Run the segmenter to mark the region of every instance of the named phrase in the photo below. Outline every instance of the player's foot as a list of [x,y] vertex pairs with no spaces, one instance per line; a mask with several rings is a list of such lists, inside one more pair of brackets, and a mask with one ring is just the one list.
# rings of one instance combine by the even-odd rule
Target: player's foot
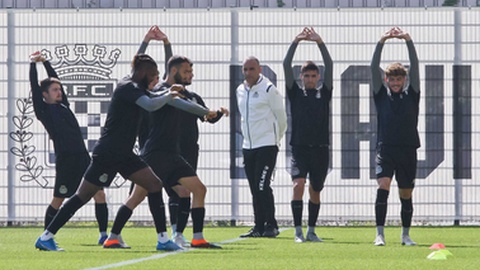
[[384,236],[379,234],[380,235],[377,235],[374,241],[374,245],[377,246],[384,246],[386,245],[385,241]]
[[98,243],[99,245],[103,245],[103,243],[107,240],[108,236],[109,235],[101,235],[99,238]]
[[64,251],[64,249],[58,247],[56,242],[55,242],[53,238],[50,239],[45,241],[42,241],[40,237],[39,237],[36,242],[35,245],[36,248],[40,250],[47,251]]
[[168,241],[164,243],[158,242],[157,243],[156,249],[158,250],[165,251],[175,251],[182,250],[184,249],[173,242],[174,241],[169,240]]
[[305,239],[303,233],[299,233],[301,234],[295,234],[294,242],[297,243],[302,243],[307,241]]
[[205,248],[218,249],[222,249],[222,247],[208,242],[204,239],[196,240],[198,239],[193,239],[190,246],[193,248]]
[[120,249],[130,249],[130,246],[126,245],[121,239],[106,239],[103,244],[103,248]]
[[418,244],[412,240],[409,235],[402,235],[401,239],[402,241],[402,245],[411,246],[415,246]]
[[278,229],[277,229],[273,227],[266,227],[264,232],[262,236],[265,237],[271,238],[275,238],[275,237],[280,234],[279,233]]
[[262,235],[261,231],[260,233],[255,227],[251,229],[246,233],[240,235],[241,238],[256,237],[261,237]]
[[189,247],[190,245],[190,243],[188,242],[183,234],[179,235],[180,234],[175,234],[175,237],[173,238],[173,242],[179,246],[184,247]]
[[118,239],[121,246],[122,244],[122,248],[126,249],[130,249],[131,247],[126,244],[121,235],[118,235]]
[[323,242],[323,240],[317,236],[314,232],[311,232],[307,233],[306,241],[315,242]]

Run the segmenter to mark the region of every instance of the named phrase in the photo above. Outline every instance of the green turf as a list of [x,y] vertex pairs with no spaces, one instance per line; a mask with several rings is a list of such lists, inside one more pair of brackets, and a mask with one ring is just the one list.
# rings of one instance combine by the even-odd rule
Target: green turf
[[[293,242],[293,228],[286,229],[275,239],[258,238],[237,240],[238,235],[249,230],[244,227],[206,227],[205,233],[208,240],[218,243],[232,239],[233,243],[223,243],[223,250],[192,250],[182,253],[173,253],[161,258],[162,252],[155,251],[156,237],[153,227],[129,228],[124,229],[123,235],[126,242],[133,247],[129,250],[106,250],[96,244],[98,234],[95,227],[65,227],[57,235],[56,240],[67,252],[42,252],[34,249],[34,242],[41,232],[42,228],[9,228],[1,227],[0,232],[0,269],[85,269],[106,266],[117,263],[133,262],[130,264],[108,269],[247,269],[406,269],[480,269],[480,227],[414,227],[411,231],[412,238],[420,244],[415,247],[400,246],[400,227],[389,227],[385,228],[387,245],[383,247],[375,247],[372,243],[375,231],[373,227],[317,227],[317,234],[324,239],[324,243],[306,243],[298,244]],[[446,260],[434,261],[425,258],[433,251],[428,248],[434,243],[443,243],[453,255]],[[187,228],[186,236],[191,237],[191,228]]]

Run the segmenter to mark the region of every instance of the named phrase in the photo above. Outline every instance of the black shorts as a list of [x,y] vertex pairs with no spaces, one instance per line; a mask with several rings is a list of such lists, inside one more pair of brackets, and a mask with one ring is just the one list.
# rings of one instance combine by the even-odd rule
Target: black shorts
[[185,177],[189,177],[196,176],[195,172],[188,162],[182,157],[180,155],[164,152],[158,151],[154,151],[149,153],[142,156],[155,173],[161,180],[164,184],[165,188],[170,197],[170,192],[174,192],[168,189],[176,185],[179,185],[178,180]]
[[92,161],[85,174],[85,180],[95,185],[109,187],[118,172],[126,179],[127,179],[134,173],[149,166],[139,157],[132,152],[125,154],[104,153],[94,154],[92,157]]
[[416,175],[417,163],[417,151],[415,147],[396,147],[381,145],[377,146],[376,163],[376,173],[377,179],[384,177],[392,178],[394,174],[399,188],[405,189],[410,188],[414,188]]
[[310,184],[314,190],[318,192],[322,190],[324,187],[325,180],[328,172],[329,160],[329,146],[292,146],[291,170],[291,174],[292,180],[299,178],[307,178],[307,174],[309,176]]
[[191,166],[194,170],[195,171],[197,170],[199,154],[199,149],[198,145],[194,145],[190,147],[189,146],[188,150],[184,150],[181,154],[181,155]]
[[54,189],[54,197],[61,198],[65,198],[70,197],[75,193],[90,162],[90,155],[86,152],[85,153],[65,154],[61,154],[56,157],[56,173]]

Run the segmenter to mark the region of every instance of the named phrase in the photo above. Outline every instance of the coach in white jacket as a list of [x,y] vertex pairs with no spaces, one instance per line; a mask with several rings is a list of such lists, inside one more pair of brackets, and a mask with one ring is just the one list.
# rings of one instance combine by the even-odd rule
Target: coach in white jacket
[[275,87],[261,72],[261,67],[258,59],[254,57],[249,57],[244,61],[242,70],[245,81],[238,87],[236,93],[238,106],[241,116],[241,124],[243,136],[243,146],[244,166],[253,199],[253,205],[255,225],[249,232],[241,235],[241,237],[276,237],[279,233],[276,219],[273,193],[270,186],[272,174],[276,163],[279,143],[287,128],[287,118],[283,98]]

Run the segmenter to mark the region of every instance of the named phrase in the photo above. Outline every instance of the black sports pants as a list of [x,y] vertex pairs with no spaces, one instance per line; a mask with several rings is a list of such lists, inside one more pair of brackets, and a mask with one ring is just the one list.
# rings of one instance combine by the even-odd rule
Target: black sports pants
[[266,226],[278,228],[277,222],[275,218],[275,209],[273,192],[270,185],[273,172],[275,167],[278,150],[278,146],[267,146],[254,149],[243,149],[244,163],[245,170],[249,184],[253,200],[254,217],[255,221],[255,226],[258,231],[263,232]]

